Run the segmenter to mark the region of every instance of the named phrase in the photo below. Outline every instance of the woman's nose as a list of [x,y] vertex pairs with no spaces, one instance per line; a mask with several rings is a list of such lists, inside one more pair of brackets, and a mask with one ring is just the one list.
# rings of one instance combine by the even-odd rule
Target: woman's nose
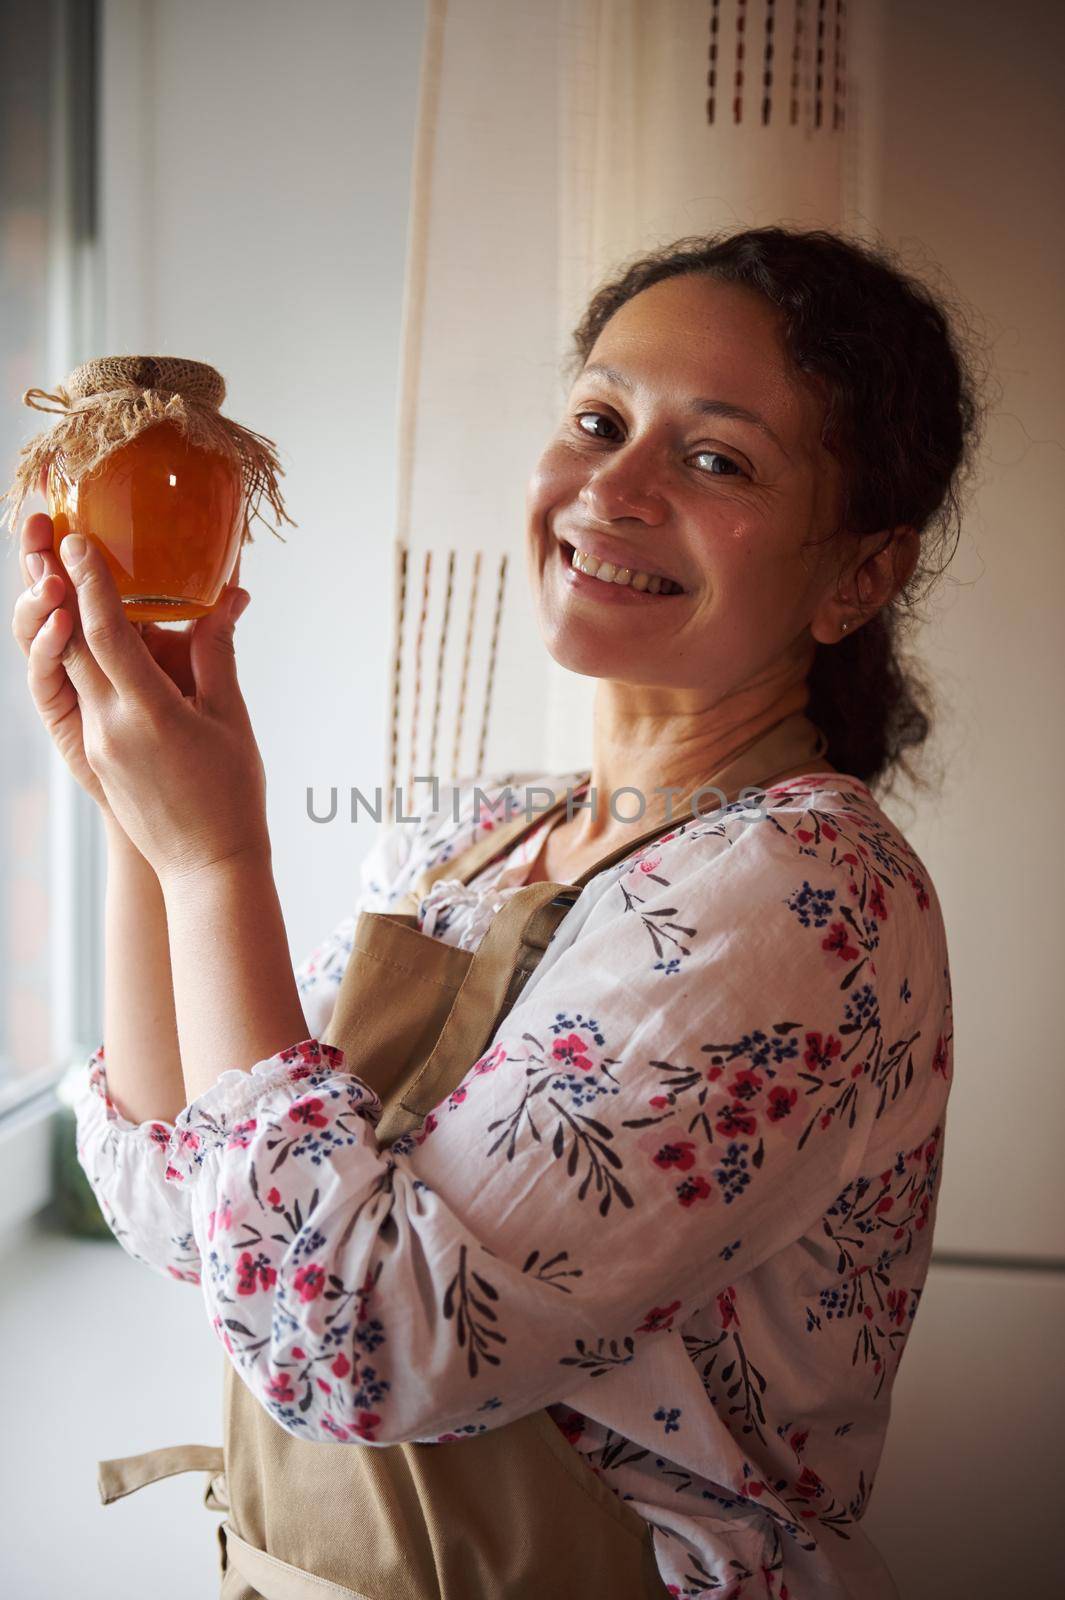
[[663,515],[663,501],[655,484],[654,469],[646,453],[619,451],[607,457],[600,457],[587,478],[578,496],[579,501],[591,517],[605,522],[628,517],[637,517],[648,523],[657,523]]

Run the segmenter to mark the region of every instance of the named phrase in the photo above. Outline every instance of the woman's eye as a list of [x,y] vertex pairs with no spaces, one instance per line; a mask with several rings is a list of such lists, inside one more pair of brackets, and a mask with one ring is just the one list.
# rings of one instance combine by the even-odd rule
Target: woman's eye
[[[618,426],[605,414],[591,411],[576,414],[574,419],[578,429],[593,438],[607,438],[610,436],[599,431],[597,425],[601,424],[610,429],[614,429]],[[749,476],[732,458],[718,451],[712,450],[699,450],[692,459],[707,457],[725,463],[724,469],[710,469],[707,474],[713,476]],[[585,423],[591,423],[594,427],[586,427]]]
[[584,422],[590,419],[596,421],[605,423],[610,427],[616,426],[611,420],[602,413],[590,412],[585,412],[577,415],[575,419],[578,427],[592,437],[597,437],[588,429],[583,427]]
[[717,475],[730,476],[736,474],[747,476],[742,468],[730,458],[720,452],[711,450],[703,450],[696,453],[695,459],[702,457],[712,458],[725,463],[726,467],[734,469],[734,472],[711,471],[710,475]]

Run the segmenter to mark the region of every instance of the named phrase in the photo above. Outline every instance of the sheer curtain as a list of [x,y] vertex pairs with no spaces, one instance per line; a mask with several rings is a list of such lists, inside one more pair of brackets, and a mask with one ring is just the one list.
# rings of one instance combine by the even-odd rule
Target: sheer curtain
[[861,229],[863,95],[854,70],[870,15],[850,0],[559,0],[501,6],[491,0],[429,0],[411,214],[401,401],[396,648],[392,677],[390,772],[405,785],[411,775],[579,765],[587,755],[594,681],[558,669],[541,644],[525,576],[524,485],[567,395],[560,371],[572,329],[595,286],[625,258],[687,234],[778,221]]

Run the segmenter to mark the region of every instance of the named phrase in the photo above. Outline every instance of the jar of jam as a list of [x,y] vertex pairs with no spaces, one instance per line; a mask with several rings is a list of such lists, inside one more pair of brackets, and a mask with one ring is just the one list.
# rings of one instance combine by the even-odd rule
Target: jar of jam
[[225,385],[220,373],[205,363],[167,357],[113,357],[80,366],[54,394],[31,389],[25,403],[60,416],[54,427],[24,448],[12,500],[12,527],[23,497],[46,467],[47,497],[57,555],[63,537],[74,531],[94,541],[103,552],[130,621],[190,620],[213,610],[231,576],[261,495],[266,494],[279,520],[287,520],[277,483],[281,471],[272,442],[221,416]]

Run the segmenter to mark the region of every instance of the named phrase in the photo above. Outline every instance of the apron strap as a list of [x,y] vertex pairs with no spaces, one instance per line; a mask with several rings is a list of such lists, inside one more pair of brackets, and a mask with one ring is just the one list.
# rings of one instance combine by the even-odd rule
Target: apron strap
[[519,887],[494,916],[471,959],[431,1053],[400,1101],[383,1112],[377,1134],[389,1140],[420,1126],[431,1109],[442,1102],[478,1058],[504,1010],[509,1009],[541,957],[558,923],[580,895],[577,887],[544,882]]
[[237,1534],[227,1520],[219,1526],[219,1536],[223,1546],[226,1570],[232,1569],[249,1584],[261,1600],[371,1600],[364,1594],[291,1565],[248,1543]]
[[155,1449],[132,1456],[99,1461],[97,1482],[101,1503],[107,1505],[145,1486],[170,1476],[191,1471],[206,1471],[215,1475],[223,1472],[224,1462],[222,1448],[188,1444]]

